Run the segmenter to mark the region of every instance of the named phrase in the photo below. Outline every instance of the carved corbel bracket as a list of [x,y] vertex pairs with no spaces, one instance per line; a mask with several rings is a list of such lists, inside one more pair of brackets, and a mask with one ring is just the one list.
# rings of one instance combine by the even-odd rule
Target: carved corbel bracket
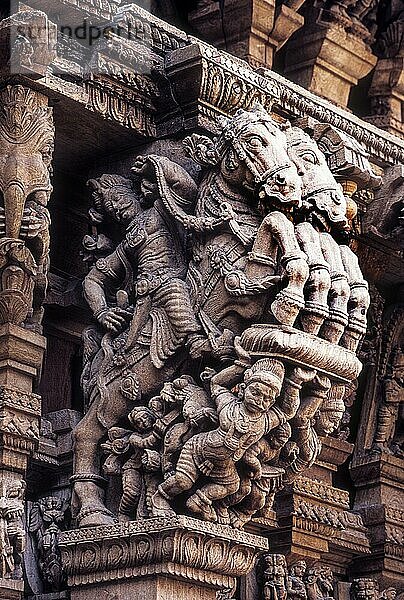
[[[106,584],[111,591],[126,592],[126,597],[141,598],[172,598],[158,587],[168,585],[172,578],[176,580],[176,596],[190,589],[201,598],[214,599],[216,590],[234,587],[236,577],[248,574],[253,568],[257,557],[269,547],[265,538],[223,526],[183,516],[166,518],[154,518],[107,526],[68,531],[61,534],[59,540],[64,568],[68,576],[68,583],[73,589],[80,585],[80,597],[89,598],[94,594],[94,585],[101,584],[104,590]],[[203,594],[198,592],[199,586],[205,590]]]
[[[253,71],[242,61],[236,58],[230,57],[194,38],[190,38],[191,44],[187,46],[171,52],[166,56],[166,73],[171,83],[172,92],[176,103],[173,107],[174,112],[168,112],[165,118],[165,123],[170,122],[170,127],[175,128],[173,118],[181,118],[181,126],[188,130],[193,130],[197,127],[202,126],[209,131],[218,132],[217,120],[220,116],[232,114],[240,108],[251,109],[257,101],[269,111],[274,102],[279,101],[281,93],[279,83]],[[177,117],[178,107],[182,110]]]
[[[47,205],[52,189],[50,180],[54,138],[54,128],[52,118],[52,110],[48,105],[48,98],[29,88],[19,85],[9,85],[0,91],[0,189],[2,196],[0,200],[0,256],[1,272],[0,295],[0,323],[23,324],[32,307],[34,313],[32,321],[38,325],[40,321],[40,306],[45,296],[49,249],[49,225],[50,219]],[[33,297],[37,298],[33,307]]]

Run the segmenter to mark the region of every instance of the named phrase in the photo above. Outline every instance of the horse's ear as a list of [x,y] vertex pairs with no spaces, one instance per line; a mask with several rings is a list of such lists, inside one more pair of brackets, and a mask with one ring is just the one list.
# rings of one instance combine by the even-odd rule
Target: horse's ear
[[196,162],[204,167],[213,166],[217,164],[220,158],[213,140],[206,136],[197,134],[193,134],[186,137],[183,141],[183,146],[186,154]]

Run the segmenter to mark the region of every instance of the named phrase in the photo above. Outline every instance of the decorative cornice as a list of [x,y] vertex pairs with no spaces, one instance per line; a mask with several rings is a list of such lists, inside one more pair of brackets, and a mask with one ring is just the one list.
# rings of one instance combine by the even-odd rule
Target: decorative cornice
[[327,123],[350,135],[363,145],[373,158],[390,163],[398,163],[404,160],[404,141],[364,121],[352,114],[315,95],[307,90],[268,69],[253,70],[245,62],[222,51],[216,49],[194,38],[190,38],[191,42],[198,44],[203,58],[215,65],[220,65],[223,70],[233,74],[232,88],[236,88],[238,82],[241,90],[247,81],[254,88],[257,95],[264,94],[267,98],[266,104],[272,102],[281,112],[285,111],[289,117],[297,117],[310,116],[320,122]]

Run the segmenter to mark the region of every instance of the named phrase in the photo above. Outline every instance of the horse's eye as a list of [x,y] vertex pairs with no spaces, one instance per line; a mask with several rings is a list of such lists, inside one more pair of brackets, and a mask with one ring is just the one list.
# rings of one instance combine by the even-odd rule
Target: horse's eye
[[264,146],[264,141],[258,136],[253,136],[247,139],[247,141],[248,145],[253,148],[260,148],[263,144]]
[[307,150],[300,155],[300,156],[304,161],[309,162],[313,164],[319,164],[319,161],[317,156],[313,151]]

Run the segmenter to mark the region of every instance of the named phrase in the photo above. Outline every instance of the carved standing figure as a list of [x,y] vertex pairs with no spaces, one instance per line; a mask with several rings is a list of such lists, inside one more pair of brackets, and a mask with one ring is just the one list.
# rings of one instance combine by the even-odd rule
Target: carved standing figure
[[287,596],[287,563],[284,555],[278,554],[269,554],[264,557],[264,570],[263,574],[264,586],[264,600],[286,600]]
[[26,485],[24,481],[16,481],[9,484],[4,495],[0,497],[0,550],[1,554],[0,573],[1,577],[5,578],[22,579],[22,556],[25,546],[25,531],[23,523],[24,509],[24,497]]
[[303,580],[306,571],[307,565],[305,561],[301,560],[293,563],[289,570],[289,574],[287,578],[287,590],[288,600],[306,600],[307,598],[306,586]]

